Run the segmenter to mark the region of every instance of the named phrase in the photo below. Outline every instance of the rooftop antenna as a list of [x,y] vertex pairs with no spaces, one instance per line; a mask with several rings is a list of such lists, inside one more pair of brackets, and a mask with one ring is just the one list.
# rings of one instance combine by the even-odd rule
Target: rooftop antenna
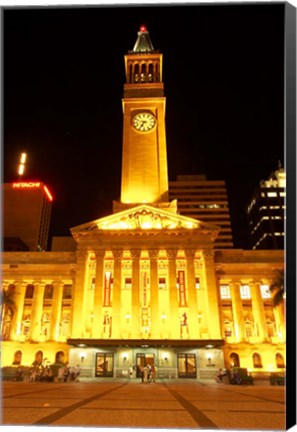
[[19,180],[24,174],[25,170],[25,166],[27,158],[27,154],[23,152],[20,157],[19,161],[18,170]]

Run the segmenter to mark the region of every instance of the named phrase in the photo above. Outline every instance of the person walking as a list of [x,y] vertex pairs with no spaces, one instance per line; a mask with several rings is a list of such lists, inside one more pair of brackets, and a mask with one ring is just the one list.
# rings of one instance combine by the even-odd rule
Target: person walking
[[153,364],[151,367],[151,378],[153,383],[155,383],[156,380],[157,370],[156,366]]

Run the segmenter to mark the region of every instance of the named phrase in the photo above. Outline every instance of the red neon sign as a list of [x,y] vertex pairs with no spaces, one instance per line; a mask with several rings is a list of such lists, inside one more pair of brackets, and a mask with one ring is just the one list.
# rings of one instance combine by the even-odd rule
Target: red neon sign
[[16,182],[14,183],[13,184],[13,188],[38,188],[42,185],[41,184],[40,182]]
[[53,201],[53,197],[46,185],[44,185],[40,182],[36,182],[32,181],[33,182],[14,182],[12,185],[13,188],[22,189],[33,189],[42,187],[42,184],[45,194],[46,194],[49,201]]

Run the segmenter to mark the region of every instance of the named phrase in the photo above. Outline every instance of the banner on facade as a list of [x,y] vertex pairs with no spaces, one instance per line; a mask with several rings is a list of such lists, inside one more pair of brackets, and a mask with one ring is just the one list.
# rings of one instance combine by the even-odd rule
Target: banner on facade
[[179,307],[185,307],[187,306],[186,302],[186,298],[185,281],[185,271],[183,270],[179,270],[178,273],[178,278],[179,296]]
[[104,298],[103,305],[107,307],[111,306],[110,302],[111,296],[111,272],[105,272],[104,283]]

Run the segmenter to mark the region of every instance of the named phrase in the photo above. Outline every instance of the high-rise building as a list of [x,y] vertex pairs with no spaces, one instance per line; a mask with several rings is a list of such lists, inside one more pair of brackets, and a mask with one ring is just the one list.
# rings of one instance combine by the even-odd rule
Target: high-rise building
[[45,251],[47,248],[52,202],[53,198],[48,188],[43,182],[37,181],[16,181],[18,182],[6,183],[3,186],[3,226],[4,250],[11,251],[16,250]]
[[285,221],[285,208],[286,186],[286,173],[279,163],[278,169],[270,174],[269,178],[260,182],[259,186],[254,193],[247,208],[247,215],[250,233],[251,247],[254,249],[284,249]]
[[164,106],[161,54],[153,49],[147,30],[141,27],[134,49],[125,56],[126,76],[123,104],[123,153],[121,202],[114,204],[114,214],[71,228],[75,251],[61,251],[63,241],[56,252],[5,252],[2,261],[3,289],[15,296],[16,312],[12,317],[8,309],[4,312],[2,325],[3,343],[2,365],[40,363],[46,358],[49,363],[67,361],[72,365],[81,364],[81,377],[118,377],[139,376],[141,367],[150,364],[157,365],[159,378],[168,377],[203,379],[213,378],[219,368],[235,366],[247,367],[251,372],[281,370],[285,367],[285,333],[283,305],[273,309],[269,288],[275,269],[283,269],[284,251],[215,250],[215,242],[220,228],[213,224],[178,214],[175,201],[168,201]]
[[176,199],[178,212],[182,215],[186,216],[209,223],[214,224],[220,228],[219,232],[214,245],[216,249],[229,248],[233,247],[232,233],[227,193],[225,181],[207,180],[206,175],[178,175],[177,180],[169,182],[169,199],[172,200]]

